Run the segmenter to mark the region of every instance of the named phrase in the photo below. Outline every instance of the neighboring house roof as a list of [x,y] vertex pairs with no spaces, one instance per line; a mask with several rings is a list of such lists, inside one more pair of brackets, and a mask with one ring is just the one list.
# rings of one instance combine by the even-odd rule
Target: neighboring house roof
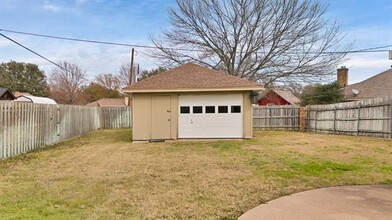
[[17,91],[14,92],[15,97],[18,97],[23,95],[27,95],[32,96],[30,93],[26,93]]
[[7,96],[9,96],[12,100],[16,98],[12,92],[7,88],[0,88],[0,97],[4,96],[7,92]]
[[263,98],[264,96],[270,92],[274,92],[275,93],[292,105],[300,105],[301,101],[301,100],[290,92],[282,90],[275,89],[271,89],[266,92],[263,92],[260,97],[259,100]]
[[[385,96],[392,96],[392,69],[390,69],[385,71],[363,81],[358,83],[347,86],[343,89],[346,100],[352,100],[367,99]],[[356,96],[353,91],[359,92]]]
[[128,86],[122,90],[127,93],[148,92],[160,92],[185,91],[183,92],[192,91],[234,91],[232,90],[242,91],[261,90],[262,86],[256,83],[227,74],[221,71],[214,70],[194,64],[189,63],[143,80],[133,85]]
[[26,102],[30,102],[38,104],[58,104],[55,101],[55,100],[48,98],[44,97],[40,97],[29,95],[22,95],[18,97],[17,98],[15,101]]
[[126,106],[126,100],[123,98],[103,98],[96,101],[86,104],[86,106],[96,107],[109,106]]
[[288,102],[292,104],[293,105],[299,105],[301,102],[301,100],[290,92],[281,90],[278,90],[274,89],[275,92],[284,99]]

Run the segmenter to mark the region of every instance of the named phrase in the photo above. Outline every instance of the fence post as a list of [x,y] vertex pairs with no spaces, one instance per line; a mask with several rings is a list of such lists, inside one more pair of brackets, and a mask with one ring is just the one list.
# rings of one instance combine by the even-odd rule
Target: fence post
[[299,111],[300,115],[299,113],[300,117],[300,130],[301,132],[305,132],[306,128],[306,120],[305,107],[300,107],[300,113]]
[[57,129],[56,142],[59,142],[60,140],[60,107],[61,106],[57,105],[57,112],[56,110],[57,118],[56,116],[57,120]]
[[361,104],[359,104],[358,107],[357,123],[357,137],[359,135],[360,123],[360,116]]
[[310,130],[310,107],[308,104],[307,108],[306,123],[307,123],[306,126],[305,126],[308,131]]
[[392,102],[391,100],[390,109],[390,137],[392,140]]
[[335,104],[334,109],[334,113],[333,128],[333,132],[335,135],[336,131],[336,121],[337,119],[336,114],[337,108]]
[[269,110],[270,120],[269,119],[270,123],[270,127],[273,128],[272,119],[272,106],[269,106]]
[[317,117],[318,113],[318,107],[315,111],[315,120],[314,118],[315,122],[315,126],[314,131],[316,134],[317,130],[317,119],[318,115]]
[[4,141],[3,136],[4,136],[3,133],[4,130],[3,125],[4,121],[3,123],[3,113],[6,111],[3,111],[3,102],[0,102],[0,159],[4,158],[3,157],[3,149],[5,145],[3,145],[3,139]]

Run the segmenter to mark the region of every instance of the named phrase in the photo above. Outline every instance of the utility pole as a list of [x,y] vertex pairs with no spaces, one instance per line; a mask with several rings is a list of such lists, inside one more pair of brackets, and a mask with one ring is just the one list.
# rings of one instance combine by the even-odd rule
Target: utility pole
[[[129,78],[129,84],[132,85],[134,80],[133,79],[133,71],[134,55],[134,48],[132,48],[131,53],[131,62]],[[128,106],[131,106],[131,96],[129,93],[128,98]]]
[[139,79],[140,75],[140,64],[138,64],[137,71],[136,83]]

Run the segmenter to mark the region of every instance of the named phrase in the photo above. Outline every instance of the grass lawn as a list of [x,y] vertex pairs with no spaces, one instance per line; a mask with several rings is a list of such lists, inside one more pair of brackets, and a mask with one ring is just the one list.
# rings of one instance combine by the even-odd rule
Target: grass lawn
[[0,219],[187,219],[235,219],[243,213],[257,205],[281,196],[305,190],[328,186],[366,184],[392,184],[392,141],[383,139],[327,135],[295,132],[272,131],[256,132],[253,140],[224,141],[176,142],[131,144],[129,130],[101,130],[55,146],[0,162]]

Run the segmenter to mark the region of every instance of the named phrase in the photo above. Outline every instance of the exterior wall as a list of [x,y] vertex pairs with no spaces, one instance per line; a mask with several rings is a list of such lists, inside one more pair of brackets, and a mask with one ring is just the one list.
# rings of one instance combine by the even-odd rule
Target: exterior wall
[[289,105],[291,104],[277,94],[275,92],[271,91],[270,91],[261,98],[258,101],[258,105],[261,106],[265,106],[270,104],[277,105]]
[[243,99],[243,129],[244,135],[243,137],[247,139],[252,138],[253,134],[253,119],[252,115],[253,113],[252,108],[252,104],[250,98],[250,96],[251,92],[244,92],[243,95],[244,96]]
[[132,113],[133,111],[132,118],[133,125],[132,134],[132,139],[135,140],[148,140],[150,136],[150,118],[151,106],[150,95],[137,94],[133,94],[132,97]]
[[[171,99],[171,114],[170,139],[178,139],[178,129],[179,107],[179,100],[178,98],[181,93],[135,93],[132,95],[133,125],[133,135],[132,139],[135,141],[144,140],[151,140],[151,97],[159,95],[170,95]],[[243,126],[244,138],[252,138],[253,131],[252,128],[252,106],[250,98],[250,92],[234,92],[237,94],[239,93],[244,95],[243,102]],[[188,94],[220,94],[229,93],[233,94],[233,92],[203,92],[201,93],[185,93]]]
[[171,112],[170,139],[177,139],[178,117],[178,94],[169,93],[167,94],[158,94],[154,93],[144,94],[139,94],[137,93],[132,95],[133,123],[133,128],[132,139],[136,141],[141,140],[151,140],[151,102],[152,96],[167,95],[171,97]]

